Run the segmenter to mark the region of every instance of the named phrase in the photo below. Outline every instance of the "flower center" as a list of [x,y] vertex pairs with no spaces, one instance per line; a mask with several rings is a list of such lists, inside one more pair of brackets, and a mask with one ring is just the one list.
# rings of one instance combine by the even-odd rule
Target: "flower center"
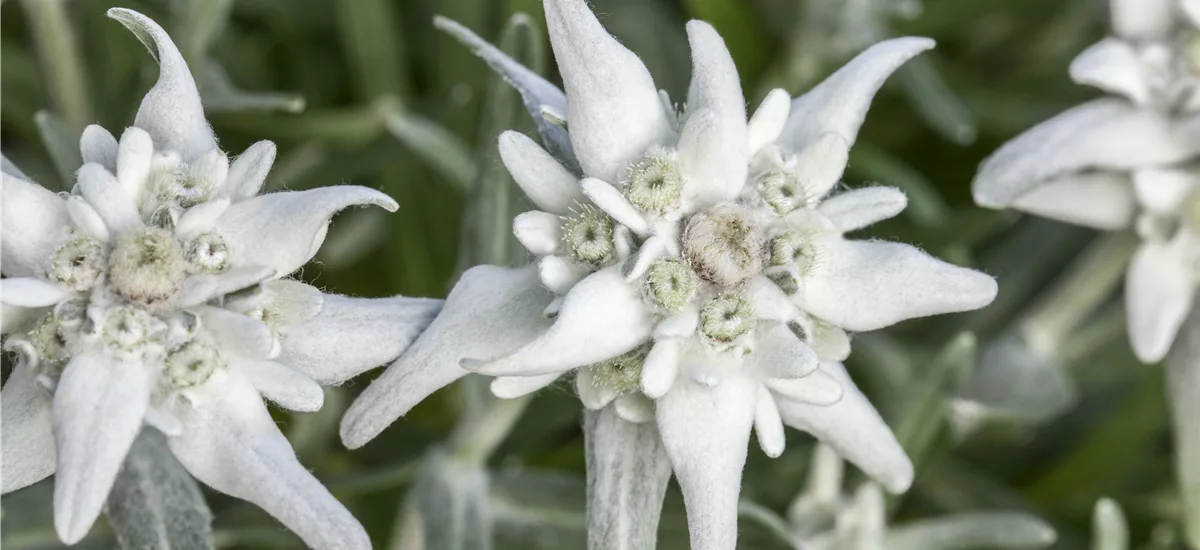
[[185,258],[195,271],[205,273],[217,273],[222,271],[227,267],[229,254],[228,247],[224,239],[217,232],[209,231],[200,235],[186,245]]
[[748,333],[754,325],[755,321],[753,308],[749,301],[737,294],[730,293],[719,296],[706,304],[702,309],[700,315],[700,330],[703,335],[715,342],[721,344],[727,344]]
[[577,215],[567,220],[564,225],[563,230],[564,240],[572,257],[581,262],[596,265],[602,265],[610,262],[615,258],[614,231],[614,223],[607,215],[589,206],[584,206]]
[[75,291],[85,291],[94,286],[103,273],[104,267],[104,249],[102,245],[94,240],[83,237],[76,237],[68,242],[58,247],[55,252],[50,267],[47,272],[48,278]]
[[699,281],[693,270],[679,260],[664,259],[654,262],[648,269],[644,284],[644,291],[649,300],[660,308],[668,312],[679,311],[689,303],[695,296]]
[[813,240],[800,231],[792,230],[781,234],[772,239],[769,244],[770,263],[774,266],[793,267],[800,273],[805,273],[815,265],[818,257],[818,251]]
[[217,369],[226,366],[215,346],[195,340],[183,344],[171,352],[166,359],[166,373],[172,384],[178,388],[186,388],[206,382]]
[[677,162],[669,152],[664,150],[657,150],[649,153],[638,163],[630,167],[630,176],[624,187],[624,195],[632,204],[644,211],[663,214],[679,206],[684,184],[682,173]]
[[639,389],[643,363],[650,352],[650,345],[646,344],[621,355],[592,365],[593,373],[593,384],[601,388],[608,388],[619,394],[628,393]]
[[691,217],[686,226],[683,237],[683,254],[699,277],[724,287],[731,287],[759,273],[762,267],[761,250],[761,230],[744,208],[730,204],[723,204]]
[[169,231],[154,227],[144,227],[120,237],[109,258],[109,283],[114,292],[130,300],[147,305],[158,303],[170,298],[180,287],[185,276],[185,261],[178,245]]
[[766,203],[772,207],[778,215],[784,215],[799,207],[808,205],[812,199],[802,183],[793,173],[782,170],[776,170],[763,173],[758,178],[758,190],[760,195]]
[[112,347],[127,352],[134,352],[138,351],[147,344],[156,332],[158,321],[148,313],[129,306],[118,306],[107,310],[104,314],[101,330],[105,343]]

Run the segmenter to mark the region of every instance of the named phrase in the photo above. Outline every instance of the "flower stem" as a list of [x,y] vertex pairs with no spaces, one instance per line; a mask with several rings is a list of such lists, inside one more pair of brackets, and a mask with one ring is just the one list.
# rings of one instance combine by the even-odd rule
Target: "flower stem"
[[586,411],[584,424],[588,486],[588,550],[653,550],[656,546],[658,525],[663,501],[672,470],[654,423],[634,424],[621,419],[611,405],[600,410]]

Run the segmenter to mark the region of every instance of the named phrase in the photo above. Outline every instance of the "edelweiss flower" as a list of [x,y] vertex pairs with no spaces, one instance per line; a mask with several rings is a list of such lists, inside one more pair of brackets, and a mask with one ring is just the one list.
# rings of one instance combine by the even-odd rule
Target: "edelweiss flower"
[[262,397],[291,410],[312,411],[322,407],[322,384],[334,384],[396,357],[437,312],[438,301],[400,298],[367,300],[328,295],[298,281],[279,279],[306,264],[321,245],[331,216],[349,205],[377,205],[395,211],[395,201],[371,189],[345,186],[257,196],[274,159],[275,146],[259,141],[231,163],[214,140],[188,67],[167,34],[150,19],[130,10],[114,9],[108,13],[136,34],[161,64],[159,80],[143,100],[134,124],[117,139],[99,126],[88,126],[81,139],[83,160],[73,193],[59,195],[38,186],[6,162],[3,177],[2,295],[5,346],[21,359],[3,389],[3,493],[19,489],[55,473],[54,516],[58,536],[69,545],[83,538],[100,512],[125,456],[144,423],[167,433],[171,450],[194,476],[217,490],[258,504],[316,548],[370,548],[370,542],[359,523],[299,462],[267,410]]
[[1191,308],[1200,271],[1200,173],[1194,163],[1200,151],[1200,2],[1193,0],[1111,0],[1114,34],[1081,53],[1071,64],[1070,73],[1075,82],[1094,86],[1121,97],[1099,99],[1069,110],[1037,126],[1004,145],[983,163],[972,186],[977,204],[990,207],[1009,207],[1086,226],[1114,230],[1132,227],[1143,240],[1129,268],[1125,289],[1130,337],[1138,358],[1147,363],[1163,359]]
[[693,53],[693,78],[686,107],[679,113],[636,56],[607,33],[582,0],[545,0],[546,19],[566,95],[453,22],[439,23],[470,45],[520,89],[530,110],[553,126],[541,130],[550,153],[522,134],[507,132],[500,137],[500,154],[516,181],[540,210],[516,217],[515,235],[539,260],[520,270],[485,266],[468,271],[448,297],[445,311],[403,357],[366,390],[343,419],[342,438],[351,447],[361,446],[429,393],[471,371],[498,376],[491,388],[507,398],[533,392],[572,370],[581,400],[592,410],[612,405],[628,423],[655,422],[687,504],[693,549],[732,548],[736,542],[738,493],[751,427],[769,456],[783,452],[783,423],[817,434],[897,492],[908,488],[913,468],[877,413],[855,387],[839,362],[849,354],[848,330],[874,330],[911,317],[980,308],[995,297],[995,281],[986,275],[943,263],[908,245],[846,240],[843,235],[901,212],[906,199],[897,189],[880,187],[845,192],[825,200],[841,178],[848,152],[875,91],[898,65],[934,44],[926,38],[897,39],[872,48],[808,94],[793,101],[782,89],[771,93],[748,123],[736,68],[719,35],[706,23],[693,21],[687,27]]

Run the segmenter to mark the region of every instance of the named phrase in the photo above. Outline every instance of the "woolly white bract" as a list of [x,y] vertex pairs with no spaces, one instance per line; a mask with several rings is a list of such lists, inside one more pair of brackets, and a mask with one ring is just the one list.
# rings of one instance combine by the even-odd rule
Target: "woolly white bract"
[[323,405],[322,384],[333,384],[396,358],[437,313],[439,301],[401,298],[369,300],[327,295],[301,282],[281,278],[306,264],[322,243],[331,215],[351,205],[376,205],[395,211],[396,203],[375,190],[347,186],[258,195],[276,154],[272,142],[258,142],[230,163],[209,129],[195,84],[179,51],[158,24],[135,12],[115,8],[108,13],[140,38],[160,64],[160,78],[143,100],[134,124],[118,140],[100,126],[88,126],[81,139],[83,164],[72,193],[56,194],[39,186],[6,162],[3,177],[3,279],[0,284],[6,350],[16,351],[21,361],[3,389],[3,492],[8,493],[55,474],[54,515],[58,536],[68,544],[81,540],[97,518],[128,450],[145,423],[167,433],[171,450],[195,477],[217,490],[258,504],[316,548],[370,548],[370,542],[360,524],[299,462],[267,411],[263,397],[291,410],[314,411]]
[[438,21],[510,80],[538,119],[547,150],[519,132],[500,135],[499,153],[514,179],[540,210],[517,216],[513,231],[538,261],[522,269],[481,266],[467,272],[449,295],[444,311],[410,349],[365,391],[343,419],[342,438],[351,448],[362,445],[431,392],[471,371],[497,376],[491,389],[501,397],[516,397],[546,386],[571,370],[582,402],[592,410],[612,405],[625,422],[655,422],[687,504],[693,549],[734,548],[740,479],[752,427],[766,453],[776,457],[784,448],[784,423],[816,434],[896,492],[910,485],[913,468],[892,434],[840,365],[849,353],[848,331],[874,330],[908,318],[983,307],[995,297],[995,280],[983,274],[947,264],[904,244],[847,240],[845,234],[900,213],[907,201],[896,188],[874,187],[830,195],[842,176],[848,153],[874,94],[894,68],[934,43],[924,38],[903,38],[876,45],[805,96],[793,100],[781,89],[771,93],[748,122],[737,70],[720,37],[709,24],[693,20],[687,27],[693,55],[693,80],[682,111],[655,84],[639,58],[609,35],[582,0],[545,0],[546,19],[565,94],[453,22]]
[[1084,51],[1071,64],[1070,73],[1075,82],[1094,86],[1118,96],[1095,100],[1069,110],[1013,139],[984,161],[972,186],[977,204],[990,207],[1008,207],[1077,224],[1108,230],[1134,229],[1143,241],[1128,270],[1125,292],[1130,338],[1138,358],[1148,363],[1163,359],[1192,306],[1200,263],[1200,197],[1196,193],[1200,176],[1193,164],[1200,152],[1200,38],[1200,3],[1193,0],[1111,0],[1113,35]]

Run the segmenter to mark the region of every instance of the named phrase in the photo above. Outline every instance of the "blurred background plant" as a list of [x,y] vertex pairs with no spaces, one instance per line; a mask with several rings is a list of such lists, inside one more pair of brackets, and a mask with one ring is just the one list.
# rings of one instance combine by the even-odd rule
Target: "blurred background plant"
[[[850,160],[846,185],[882,182],[905,189],[911,203],[904,216],[872,228],[874,235],[912,243],[959,264],[976,266],[1001,279],[997,303],[979,312],[904,323],[893,330],[858,337],[848,367],[898,433],[919,468],[912,492],[883,502],[857,472],[845,471],[796,431],[783,458],[772,461],[752,449],[745,476],[741,548],[794,548],[799,536],[821,548],[880,539],[986,512],[1026,535],[1023,546],[977,544],[973,548],[1045,548],[1046,524],[1058,533],[1052,548],[1126,548],[1090,542],[1094,505],[1108,495],[1126,510],[1100,504],[1105,541],[1152,541],[1148,549],[1181,548],[1162,369],[1143,368],[1128,349],[1119,302],[1095,305],[1119,277],[1127,242],[1063,224],[973,207],[968,186],[980,159],[1017,133],[1097,93],[1069,82],[1066,67],[1073,56],[1106,34],[1107,2],[1098,0],[593,0],[605,26],[639,54],[672,97],[683,97],[690,67],[682,23],[691,17],[709,20],[722,33],[740,69],[751,106],[775,85],[800,93],[867,45],[886,36],[921,34],[938,39],[939,49],[902,69],[877,99]],[[519,264],[523,253],[511,238],[510,219],[525,206],[494,151],[496,135],[504,128],[535,132],[517,96],[463,46],[431,25],[435,13],[458,20],[544,75],[553,75],[539,0],[130,0],[119,4],[154,16],[171,32],[194,70],[223,149],[237,151],[259,139],[274,139],[281,152],[268,184],[273,189],[298,189],[347,182],[380,188],[402,203],[399,214],[355,210],[338,218],[317,261],[305,268],[302,279],[329,291],[349,294],[443,296],[461,269],[480,263]],[[336,440],[337,419],[369,375],[329,391],[323,411],[307,415],[275,411],[302,459],[366,525],[378,547],[406,550],[584,548],[582,411],[564,383],[526,400],[500,402],[470,378],[427,401],[361,451],[349,454]],[[88,122],[118,129],[128,124],[156,73],[139,43],[103,15],[111,1],[17,0],[0,5],[0,137],[5,155],[40,183],[65,190],[79,164],[78,135]],[[300,542],[256,508],[206,490],[217,546],[224,548],[295,548]],[[51,481],[5,497],[0,543],[7,549],[58,547],[50,519]],[[685,548],[686,530],[678,491],[670,489],[660,532],[661,549]],[[100,526],[82,545],[112,548],[113,528]]]

